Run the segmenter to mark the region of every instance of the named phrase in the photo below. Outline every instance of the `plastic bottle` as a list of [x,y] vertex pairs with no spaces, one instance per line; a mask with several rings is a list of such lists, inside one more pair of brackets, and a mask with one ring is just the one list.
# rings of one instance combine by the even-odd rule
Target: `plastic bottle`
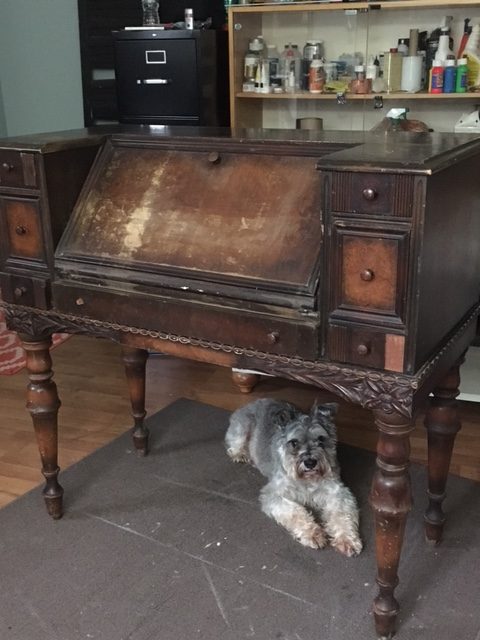
[[267,45],[267,57],[269,77],[269,82],[271,87],[274,92],[282,91],[282,84],[280,70],[280,61],[278,51],[276,45]]
[[469,90],[480,91],[480,25],[476,23],[473,28],[464,51],[464,56],[467,60],[467,86]]
[[437,94],[443,93],[443,87],[444,69],[441,60],[434,60],[432,66],[430,73],[430,93]]
[[375,62],[374,56],[370,56],[370,58],[368,64],[366,68],[366,78],[369,79],[373,81],[378,75],[378,66]]
[[296,59],[294,50],[291,43],[287,43],[280,57],[280,65],[284,91],[287,93],[294,93],[296,85],[295,71]]
[[[432,68],[433,61],[440,59],[437,53],[439,45],[439,40],[441,35],[449,34],[451,28],[452,16],[444,16],[440,27],[432,31],[426,42],[426,67],[428,71]],[[449,47],[451,50],[453,47],[453,39],[450,38]]]
[[322,60],[320,55],[314,53],[313,59],[310,64],[309,77],[309,91],[314,94],[318,93],[322,93],[324,88],[325,82],[325,73],[324,64]]
[[244,58],[244,67],[243,90],[245,92],[250,92],[255,91],[255,84],[257,73],[257,69],[259,65],[260,57],[258,51],[252,50],[250,46]]
[[447,28],[442,28],[440,37],[439,38],[439,43],[435,60],[446,61],[449,57],[453,57],[453,53],[450,47],[450,39],[449,32]]
[[407,56],[409,52],[409,39],[407,38],[399,38],[398,41],[397,49],[399,53],[403,56]]
[[308,40],[304,46],[301,67],[302,65],[301,85],[301,89],[308,90],[309,86],[309,75],[310,65],[313,59],[314,55],[318,55],[323,57],[323,41],[317,40]]
[[193,30],[194,28],[194,24],[193,9],[191,8],[186,8],[185,11],[185,29],[188,30]]
[[456,81],[456,61],[453,59],[447,59],[445,63],[443,85],[443,93],[455,93]]
[[455,92],[458,93],[466,93],[467,89],[467,58],[462,58],[457,61],[456,83]]
[[302,55],[300,52],[297,44],[292,44],[294,54],[295,62],[295,91],[299,91],[301,87],[301,79],[302,59]]

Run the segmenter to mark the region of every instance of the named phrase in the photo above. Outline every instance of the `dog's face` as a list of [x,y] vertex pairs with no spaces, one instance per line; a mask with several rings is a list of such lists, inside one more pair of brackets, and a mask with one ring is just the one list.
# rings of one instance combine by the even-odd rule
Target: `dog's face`
[[331,474],[336,463],[336,432],[333,417],[337,410],[337,405],[333,403],[314,406],[310,415],[300,414],[291,418],[285,425],[279,425],[281,432],[281,436],[278,442],[278,450],[284,471],[293,479],[303,481],[316,480]]

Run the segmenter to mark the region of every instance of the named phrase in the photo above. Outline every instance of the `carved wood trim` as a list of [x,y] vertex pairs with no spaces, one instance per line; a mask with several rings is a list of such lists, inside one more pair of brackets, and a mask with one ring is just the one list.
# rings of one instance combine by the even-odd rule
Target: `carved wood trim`
[[5,312],[8,327],[19,332],[37,336],[55,332],[93,335],[121,342],[122,334],[148,338],[166,342],[231,354],[235,359],[235,367],[253,369],[316,386],[369,409],[390,413],[395,412],[408,417],[412,416],[414,395],[426,379],[433,371],[437,363],[462,335],[477,317],[480,306],[478,304],[457,331],[434,358],[415,376],[357,368],[324,361],[310,361],[290,356],[278,355],[192,337],[183,336],[100,321],[94,319],[11,305],[0,304]]

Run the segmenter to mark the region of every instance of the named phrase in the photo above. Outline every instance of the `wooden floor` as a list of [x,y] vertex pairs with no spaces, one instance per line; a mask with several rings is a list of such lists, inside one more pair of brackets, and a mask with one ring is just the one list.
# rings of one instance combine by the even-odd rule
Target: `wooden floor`
[[[59,465],[64,469],[113,439],[130,427],[130,408],[119,347],[107,341],[75,336],[53,351],[55,378],[62,402],[59,417]],[[316,396],[325,402],[334,398],[311,387],[271,378],[264,378],[251,395],[244,395],[232,384],[230,370],[204,364],[189,362],[168,357],[154,356],[149,359],[147,374],[147,410],[151,414],[182,396],[232,410],[256,397],[269,396],[292,401],[306,409]],[[4,505],[43,481],[39,471],[39,457],[29,415],[24,407],[25,399],[26,375],[24,371],[12,376],[0,376],[0,506]],[[480,404],[460,403],[463,428],[457,438],[451,471],[464,477],[480,480]],[[338,420],[339,439],[344,442],[371,450],[375,450],[376,432],[370,412],[341,402]],[[412,437],[412,459],[421,462],[426,460],[425,435],[421,415]]]

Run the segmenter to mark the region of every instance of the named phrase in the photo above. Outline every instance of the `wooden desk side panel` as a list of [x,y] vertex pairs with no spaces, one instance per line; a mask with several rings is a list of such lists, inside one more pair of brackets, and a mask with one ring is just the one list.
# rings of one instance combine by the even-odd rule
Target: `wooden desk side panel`
[[416,338],[415,370],[419,368],[444,340],[446,336],[472,307],[478,302],[480,291],[480,156],[475,156],[428,178],[425,214],[418,283],[418,320]]
[[55,248],[64,230],[79,194],[98,151],[99,145],[89,145],[82,148],[66,149],[43,156],[46,192],[47,196],[53,247]]

